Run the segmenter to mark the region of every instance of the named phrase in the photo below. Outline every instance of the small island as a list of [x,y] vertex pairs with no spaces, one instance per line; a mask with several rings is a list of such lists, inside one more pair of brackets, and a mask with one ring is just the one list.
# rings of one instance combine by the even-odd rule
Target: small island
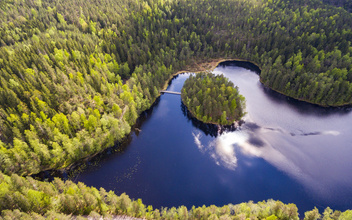
[[234,86],[234,84],[222,75],[216,75],[212,73],[206,73],[202,72],[195,75],[191,75],[185,82],[181,92],[182,103],[185,105],[193,117],[205,123],[215,124],[225,126],[231,125],[235,122],[240,120],[246,114],[245,109],[245,100],[244,96],[240,95],[238,88]]

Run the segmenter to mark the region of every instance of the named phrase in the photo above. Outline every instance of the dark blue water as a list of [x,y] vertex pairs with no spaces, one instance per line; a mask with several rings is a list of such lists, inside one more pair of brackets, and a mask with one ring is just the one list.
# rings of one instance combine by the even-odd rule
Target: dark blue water
[[[90,186],[112,190],[117,194],[125,192],[132,198],[142,198],[143,202],[156,208],[185,205],[189,208],[193,205],[198,206],[215,204],[219,206],[230,203],[235,204],[251,200],[255,202],[270,199],[280,200],[286,203],[296,203],[301,214],[316,207],[321,211],[328,206],[334,209],[344,210],[352,208],[352,159],[352,116],[348,108],[323,108],[289,99],[265,88],[260,84],[258,75],[254,71],[231,65],[217,67],[213,73],[223,74],[236,84],[247,100],[247,114],[244,125],[238,130],[213,137],[195,126],[182,110],[180,96],[169,94],[162,95],[159,101],[142,121],[138,131],[133,132],[129,143],[122,152],[109,155],[100,160],[95,166],[90,166],[74,178],[76,182],[80,181]],[[173,80],[168,90],[180,91],[189,74],[182,74]]]

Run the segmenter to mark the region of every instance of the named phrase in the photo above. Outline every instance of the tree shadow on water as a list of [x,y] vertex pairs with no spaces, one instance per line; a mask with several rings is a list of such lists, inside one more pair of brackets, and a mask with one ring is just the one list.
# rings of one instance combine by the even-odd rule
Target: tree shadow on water
[[327,117],[333,115],[342,115],[340,116],[346,115],[350,113],[352,109],[352,106],[334,107],[324,107],[295,99],[282,94],[275,91],[267,87],[260,83],[260,86],[262,90],[269,99],[275,103],[277,103],[281,105],[287,105],[288,107],[296,112],[301,115]]
[[[181,109],[184,116],[187,117],[188,121],[191,121],[193,126],[199,129],[204,132],[204,134],[208,136],[208,135],[212,137],[216,137],[220,135],[225,132],[232,131],[236,130],[237,128],[234,124],[232,125],[219,125],[207,123],[205,123],[192,116],[192,115],[182,101],[181,102]],[[244,121],[240,121],[239,125],[241,125],[243,122]]]
[[113,147],[109,147],[102,151],[92,156],[89,156],[78,161],[72,164],[68,168],[64,169],[55,169],[43,171],[37,174],[31,175],[33,178],[44,181],[53,181],[56,176],[64,180],[74,180],[74,178],[82,172],[85,171],[96,168],[98,164],[100,164],[105,161],[114,160],[116,156],[123,154],[128,148],[133,139],[133,133],[137,136],[139,135],[140,129],[144,123],[145,123],[150,119],[153,112],[160,101],[160,96],[155,101],[150,108],[141,113],[135,124],[131,129],[131,133],[129,134],[121,140],[116,142]]
[[[272,101],[281,105],[288,105],[289,108],[292,109],[299,114],[304,115],[319,116],[326,117],[332,115],[345,115],[351,112],[352,108],[352,105],[340,107],[324,107],[295,99],[282,94],[275,91],[263,85],[262,83],[258,82],[261,85],[259,85],[266,96]],[[230,66],[234,66],[241,67],[245,68],[254,72],[260,77],[261,72],[260,68],[254,64],[250,62],[242,61],[226,61],[219,64],[219,66],[225,67]]]
[[252,71],[260,75],[261,71],[259,67],[254,64],[250,62],[244,61],[225,61],[221,63],[218,66],[224,67],[231,66],[241,67]]

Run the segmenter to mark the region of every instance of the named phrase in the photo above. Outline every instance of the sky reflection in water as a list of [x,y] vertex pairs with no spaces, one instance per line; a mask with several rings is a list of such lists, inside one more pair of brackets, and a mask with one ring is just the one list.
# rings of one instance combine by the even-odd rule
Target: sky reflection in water
[[[246,202],[252,200],[256,202],[272,198],[297,205],[301,214],[305,211],[313,209],[315,205],[321,210],[327,206],[341,210],[352,208],[352,174],[350,170],[352,163],[351,157],[352,153],[352,120],[350,108],[322,108],[293,100],[265,88],[260,82],[257,74],[249,70],[233,66],[218,66],[213,73],[222,73],[238,86],[242,95],[246,96],[248,113],[245,117],[245,123],[236,131],[216,135],[217,129],[197,123],[189,118],[179,96],[167,94],[161,96],[159,101],[142,121],[137,132],[131,134],[131,141],[122,153],[113,154],[99,161],[97,167],[90,167],[74,178],[75,182],[81,181],[90,186],[103,187],[107,190],[113,190],[118,194],[125,192],[134,199],[142,198],[144,203],[157,208],[184,205],[188,207],[214,204],[221,206],[225,204]],[[189,74],[183,74],[174,79],[168,89],[172,91],[180,91]]]
[[[352,163],[349,158],[352,153],[351,145],[352,141],[351,130],[352,119],[349,108],[323,108],[290,99],[274,92],[261,92],[267,90],[258,81],[258,76],[247,70],[237,67],[219,67],[215,70],[216,74],[223,74],[240,87],[240,92],[247,98],[247,115],[245,119],[245,123],[239,130],[223,134],[210,143],[201,143],[210,147],[215,143],[216,147],[208,153],[217,155],[216,163],[230,169],[235,169],[235,166],[228,166],[228,157],[237,162],[236,156],[233,152],[237,148],[245,155],[262,158],[266,161],[295,179],[305,186],[306,190],[312,192],[319,198],[337,200],[335,193],[344,194],[340,190],[348,189],[347,195],[351,193],[351,186],[346,185],[352,182],[352,177],[350,170]],[[216,149],[232,149],[225,151],[220,151]],[[346,199],[347,203],[351,204],[351,199]],[[217,161],[223,159],[221,164]],[[224,157],[226,153],[230,154]]]

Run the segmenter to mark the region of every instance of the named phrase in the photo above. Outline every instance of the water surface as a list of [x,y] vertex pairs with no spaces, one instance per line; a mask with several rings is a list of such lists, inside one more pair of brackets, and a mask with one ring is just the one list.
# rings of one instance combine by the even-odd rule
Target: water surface
[[[251,200],[255,202],[270,199],[280,200],[286,203],[294,203],[298,206],[300,214],[317,206],[321,211],[328,206],[334,209],[344,210],[352,208],[352,158],[352,116],[349,108],[324,108],[290,99],[265,88],[259,81],[259,76],[253,71],[227,63],[216,68],[213,73],[223,74],[238,86],[241,94],[246,97],[247,103],[245,122],[238,130],[224,133],[216,137],[209,135],[207,131],[202,130],[189,119],[182,110],[180,95],[165,94],[161,96],[159,101],[143,119],[139,129],[132,133],[129,144],[124,148],[123,152],[111,154],[73,178],[76,182],[80,181],[90,186],[103,187],[107,190],[114,190],[117,195],[126,192],[132,198],[142,198],[143,202],[156,208],[186,205],[189,209],[193,205],[197,206],[214,204],[219,206],[231,203],[235,204]],[[184,82],[191,74],[182,74],[173,80],[168,90],[173,91],[180,91]]]

